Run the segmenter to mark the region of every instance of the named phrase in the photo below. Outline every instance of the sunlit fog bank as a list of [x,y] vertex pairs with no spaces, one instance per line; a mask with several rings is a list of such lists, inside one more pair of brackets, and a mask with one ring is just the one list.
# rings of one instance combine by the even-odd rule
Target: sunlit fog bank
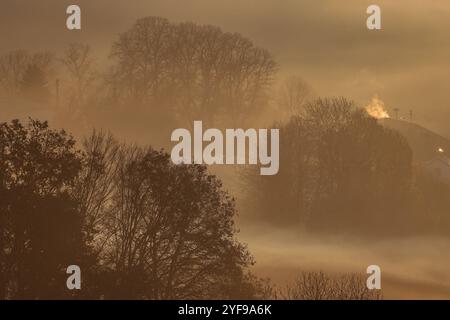
[[249,244],[249,248],[254,254],[257,262],[254,269],[257,274],[264,277],[270,277],[277,286],[282,289],[303,271],[314,271],[321,270],[332,274],[341,273],[366,273],[366,268],[370,265],[379,265],[382,272],[382,287],[384,297],[388,299],[448,299],[450,295],[450,274],[448,270],[450,259],[447,253],[450,249],[450,240],[445,238],[425,237],[381,237],[361,238],[345,236],[313,235],[301,231],[260,228],[253,226],[242,226],[240,239]]

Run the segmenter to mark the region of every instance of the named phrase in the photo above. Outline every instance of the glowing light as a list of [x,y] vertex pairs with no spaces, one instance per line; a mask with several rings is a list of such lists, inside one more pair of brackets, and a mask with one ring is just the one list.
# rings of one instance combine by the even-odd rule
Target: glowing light
[[375,95],[371,100],[371,101],[365,108],[368,114],[373,117],[377,119],[381,119],[390,118],[389,114],[388,113],[385,108],[384,102]]

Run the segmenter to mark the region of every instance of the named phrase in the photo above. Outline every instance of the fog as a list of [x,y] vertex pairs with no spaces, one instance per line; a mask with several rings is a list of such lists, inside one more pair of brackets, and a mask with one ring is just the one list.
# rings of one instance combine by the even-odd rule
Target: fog
[[[112,64],[111,49],[120,34],[131,28],[136,19],[148,16],[165,17],[171,22],[192,22],[220,27],[223,31],[239,33],[272,54],[277,64],[272,91],[274,95],[283,79],[289,75],[296,75],[304,79],[318,96],[342,96],[354,100],[359,107],[368,104],[375,95],[381,98],[390,114],[397,107],[402,117],[413,111],[415,122],[445,137],[450,138],[449,118],[450,48],[450,3],[445,0],[426,2],[419,0],[381,0],[377,3],[382,9],[382,31],[372,32],[366,29],[366,8],[372,1],[351,0],[345,2],[337,0],[248,0],[244,1],[176,0],[80,0],[76,2],[82,9],[82,31],[69,31],[65,28],[66,8],[73,1],[63,0],[1,0],[0,12],[0,55],[22,48],[31,52],[51,51],[60,57],[68,45],[75,42],[88,44],[91,48],[97,70],[106,71]],[[364,273],[368,265],[380,265],[382,272],[382,286],[385,299],[435,299],[450,298],[450,239],[439,236],[356,236],[313,234],[300,228],[279,229],[247,218],[248,213],[242,203],[245,197],[240,185],[240,170],[214,167],[210,170],[224,180],[224,187],[237,200],[239,239],[246,243],[257,261],[252,270],[260,277],[269,277],[278,288],[293,280],[300,271],[321,270],[332,273]],[[131,112],[128,107],[104,112],[107,116],[101,117],[88,110],[85,117],[89,122],[75,122],[61,115],[56,107],[36,108],[21,101],[1,97],[0,103],[0,121],[31,117],[50,120],[52,126],[68,128],[80,140],[94,128],[113,131],[118,140],[169,148],[172,125],[150,114]],[[253,124],[271,124],[280,118],[279,113],[269,108],[267,113],[246,115],[254,120]]]
[[390,108],[399,108],[404,115],[410,110],[414,111],[416,120],[441,134],[450,135],[447,123],[450,115],[446,85],[449,80],[449,64],[450,41],[447,32],[450,26],[450,6],[446,0],[435,1],[431,4],[419,0],[383,1],[376,2],[382,9],[382,32],[370,32],[365,27],[366,7],[373,2],[353,0],[345,3],[329,0],[319,2],[310,0],[274,2],[270,0],[226,1],[187,0],[180,6],[177,0],[136,0],[131,3],[117,0],[78,1],[83,11],[83,28],[81,32],[71,32],[65,29],[65,8],[72,2],[68,1],[49,0],[37,2],[29,0],[3,0],[0,13],[1,52],[19,48],[38,50],[43,49],[60,50],[70,42],[82,42],[91,44],[100,64],[106,64],[111,44],[118,34],[129,28],[137,18],[145,16],[162,16],[175,22],[188,21],[219,26],[226,31],[241,33],[274,54],[282,73],[299,74],[309,82],[320,94],[350,96],[361,104],[366,103],[377,93]]
[[243,227],[241,237],[242,241],[247,242],[256,259],[254,269],[259,275],[271,278],[280,290],[298,276],[301,271],[310,271],[321,270],[332,274],[341,273],[354,273],[365,274],[368,265],[377,265],[381,268],[382,276],[382,287],[384,298],[389,299],[448,299],[450,292],[450,275],[448,268],[450,261],[449,255],[445,253],[450,251],[450,240],[443,238],[432,237],[382,238],[361,238],[341,236],[317,235],[311,235],[294,231],[280,230],[253,227]]

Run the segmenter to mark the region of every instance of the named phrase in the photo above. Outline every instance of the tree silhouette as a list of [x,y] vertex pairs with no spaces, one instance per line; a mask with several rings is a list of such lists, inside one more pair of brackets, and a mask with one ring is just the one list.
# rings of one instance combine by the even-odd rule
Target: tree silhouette
[[109,270],[112,279],[107,294],[110,298],[129,298],[170,299],[223,297],[224,292],[233,293],[228,287],[243,279],[244,268],[253,261],[245,248],[235,240],[233,218],[235,213],[234,202],[221,188],[221,182],[215,177],[207,174],[206,168],[202,166],[173,165],[166,152],[134,147],[118,146],[114,140],[102,134],[95,134],[86,142],[87,160],[89,170],[82,182],[84,193],[92,195],[84,198],[87,215],[95,225],[99,256]]
[[287,285],[285,289],[280,292],[280,296],[285,299],[292,300],[380,300],[383,296],[381,290],[369,290],[366,286],[366,279],[364,275],[356,274],[344,274],[330,275],[318,270],[318,272],[301,272],[299,276],[293,281]]
[[[120,145],[110,136],[102,133],[95,133],[85,141],[83,152],[76,149],[74,140],[64,132],[50,130],[46,122],[31,120],[26,127],[17,120],[0,125],[0,223],[0,291],[2,299],[89,298],[162,299],[254,297],[263,295],[264,287],[259,279],[249,273],[247,267],[254,262],[245,246],[236,240],[234,222],[235,210],[234,201],[222,188],[221,182],[214,176],[208,174],[204,166],[192,165],[174,165],[167,153],[148,148]],[[72,264],[79,265],[83,271],[83,291],[75,294],[66,289],[66,267]]]
[[21,92],[27,97],[38,102],[46,102],[48,99],[50,94],[47,81],[44,73],[41,68],[34,64],[30,64],[25,71],[21,83]]
[[179,119],[192,121],[201,116],[204,122],[227,121],[236,124],[254,116],[254,112],[260,112],[265,103],[266,90],[275,70],[275,62],[266,50],[255,47],[251,41],[238,34],[224,33],[217,27],[197,25],[193,23],[174,24],[165,19],[156,17],[149,17],[138,20],[131,29],[121,35],[119,40],[114,44],[112,54],[117,62],[111,80],[115,93],[119,92],[122,99],[151,108],[152,112],[175,113]]
[[[16,95],[22,92],[23,86],[35,82],[40,86],[45,85],[45,75],[48,75],[51,69],[53,61],[53,55],[48,52],[42,52],[32,53],[22,50],[16,50],[0,56],[0,84],[6,94],[11,95]],[[24,81],[25,73],[27,72],[32,73],[25,77],[32,78]],[[27,70],[31,67],[40,70]],[[36,73],[40,73],[37,77]],[[36,78],[41,78],[40,80]]]
[[282,81],[277,98],[277,103],[279,112],[283,114],[288,121],[291,116],[297,116],[301,114],[306,103],[314,98],[314,94],[313,90],[309,84],[299,76],[291,75]]
[[70,100],[75,101],[78,107],[83,105],[87,98],[89,89],[92,85],[95,79],[94,62],[93,58],[91,56],[91,48],[87,45],[78,43],[74,43],[69,45],[60,61],[65,68],[69,77],[71,87]]
[[280,155],[280,172],[274,176],[262,178],[252,173],[246,175],[248,198],[248,206],[257,214],[269,222],[283,225],[302,224],[311,229],[334,231],[354,230],[352,232],[367,232],[374,229],[383,232],[399,231],[403,226],[410,208],[408,204],[412,188],[412,153],[405,139],[395,132],[381,126],[363,110],[356,108],[352,102],[345,99],[319,99],[305,104],[302,114],[294,117],[286,124],[281,126]]
[[67,192],[73,187],[74,180],[81,168],[80,155],[75,148],[75,141],[63,131],[57,132],[49,129],[47,123],[31,120],[27,126],[23,126],[18,120],[0,124],[0,214],[1,218],[0,231],[0,272],[1,276],[0,287],[1,298],[29,299],[62,297],[67,295],[65,284],[65,269],[68,265],[78,261],[82,251],[81,220],[76,209],[76,204]]

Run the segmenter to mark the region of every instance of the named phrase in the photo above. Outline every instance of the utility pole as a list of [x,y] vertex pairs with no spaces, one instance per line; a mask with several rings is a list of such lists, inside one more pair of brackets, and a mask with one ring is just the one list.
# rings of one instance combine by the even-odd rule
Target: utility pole
[[60,88],[60,83],[59,79],[56,79],[55,82],[56,98],[56,108],[59,108],[59,104],[60,96],[59,98],[60,92],[59,94]]

